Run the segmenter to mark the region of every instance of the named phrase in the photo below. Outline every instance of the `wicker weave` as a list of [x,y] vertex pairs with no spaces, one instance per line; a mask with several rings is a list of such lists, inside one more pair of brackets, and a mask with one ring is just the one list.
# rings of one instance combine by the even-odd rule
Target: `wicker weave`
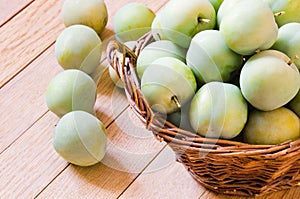
[[176,154],[177,160],[183,164],[191,175],[202,185],[209,189],[219,193],[244,196],[263,195],[268,193],[293,187],[300,186],[300,139],[276,145],[252,145],[236,141],[217,139],[204,138],[192,132],[181,129],[167,121],[159,114],[152,111],[142,95],[140,88],[140,83],[135,70],[136,60],[139,53],[144,47],[153,41],[152,35],[148,33],[139,39],[133,51],[129,50],[126,46],[116,41],[110,41],[107,50],[108,61],[116,71],[124,85],[129,104],[133,111],[145,125],[147,129],[151,130],[158,140],[167,142]]

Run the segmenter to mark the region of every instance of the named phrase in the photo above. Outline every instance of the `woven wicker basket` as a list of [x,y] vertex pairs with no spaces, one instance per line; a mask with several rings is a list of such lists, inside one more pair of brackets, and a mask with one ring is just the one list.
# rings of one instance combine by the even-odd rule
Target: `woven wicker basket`
[[152,131],[154,135],[158,140],[167,142],[176,154],[178,162],[182,163],[190,174],[203,186],[218,193],[244,196],[263,195],[268,193],[293,187],[300,186],[300,139],[276,145],[252,145],[236,141],[217,139],[204,138],[192,132],[181,129],[170,123],[165,121],[161,115],[152,111],[147,103],[144,99],[140,89],[140,83],[135,70],[136,59],[140,52],[145,46],[154,41],[150,33],[139,39],[133,51],[129,50],[125,45],[114,40],[109,43],[107,49],[107,53],[108,61],[116,71],[124,85],[127,97],[130,105],[133,111],[145,125],[146,128]]

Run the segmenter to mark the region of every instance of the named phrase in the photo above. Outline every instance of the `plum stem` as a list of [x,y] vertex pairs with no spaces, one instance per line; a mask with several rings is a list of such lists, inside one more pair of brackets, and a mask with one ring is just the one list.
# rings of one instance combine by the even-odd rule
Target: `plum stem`
[[277,17],[282,15],[285,14],[285,11],[281,11],[276,13],[275,12],[274,16]]
[[172,96],[171,100],[176,104],[178,108],[181,108],[181,105],[179,101],[177,96],[173,95],[175,96]]
[[299,57],[300,56],[296,55],[290,59],[287,63],[290,67],[298,58],[299,60]]
[[208,23],[212,20],[208,19],[205,19],[205,18],[198,17],[198,22],[201,23],[201,22]]

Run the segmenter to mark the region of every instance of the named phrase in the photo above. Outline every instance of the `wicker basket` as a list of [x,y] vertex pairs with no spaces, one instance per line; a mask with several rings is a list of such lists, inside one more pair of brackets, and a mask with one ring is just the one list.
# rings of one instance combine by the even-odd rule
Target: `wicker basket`
[[116,41],[110,41],[107,48],[107,53],[108,61],[116,71],[124,85],[129,104],[133,111],[158,140],[167,142],[176,154],[178,162],[182,163],[190,174],[203,186],[218,193],[245,196],[263,195],[268,193],[293,187],[300,186],[300,139],[276,145],[252,145],[236,141],[217,139],[204,138],[192,132],[181,129],[170,123],[165,121],[161,115],[152,111],[142,95],[140,88],[140,83],[135,70],[136,59],[139,54],[140,50],[153,41],[151,34],[149,33],[139,39],[133,51],[129,50],[125,45]]

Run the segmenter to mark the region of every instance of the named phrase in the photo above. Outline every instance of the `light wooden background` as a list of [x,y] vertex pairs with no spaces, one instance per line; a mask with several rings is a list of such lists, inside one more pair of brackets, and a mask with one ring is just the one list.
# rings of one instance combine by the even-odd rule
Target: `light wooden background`
[[[98,70],[93,74],[93,78],[98,82],[98,96],[95,108],[97,115],[107,128],[109,141],[107,153],[103,162],[91,167],[83,168],[71,165],[58,156],[52,146],[52,138],[55,125],[59,119],[48,110],[45,101],[45,90],[50,80],[62,70],[55,60],[53,43],[64,27],[61,20],[61,9],[63,0],[0,0],[0,198],[127,198],[178,198],[225,199],[233,198],[237,199],[240,197],[225,196],[216,194],[207,190],[194,181],[181,164],[175,162],[174,154],[165,143],[160,143],[152,136],[151,132],[146,131],[131,113],[122,90],[115,88],[108,75],[106,58],[104,53]],[[121,6],[133,0],[106,0],[109,15],[108,28],[100,35],[105,44],[113,34],[112,27],[113,15]],[[296,188],[279,192],[259,198],[270,199],[295,199],[300,198],[300,188]],[[165,4],[166,0],[138,0],[147,4],[155,13]]]

